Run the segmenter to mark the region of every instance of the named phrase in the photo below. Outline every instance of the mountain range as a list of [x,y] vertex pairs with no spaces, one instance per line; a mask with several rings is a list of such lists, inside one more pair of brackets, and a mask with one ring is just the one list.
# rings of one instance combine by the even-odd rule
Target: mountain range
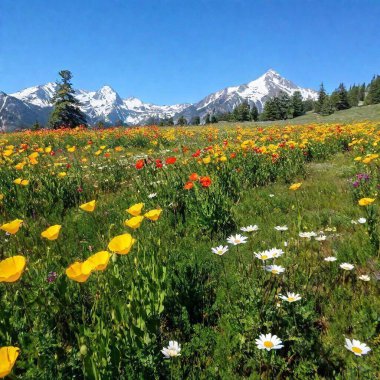
[[[203,119],[207,113],[214,114],[230,112],[238,105],[247,100],[250,105],[255,104],[261,113],[267,100],[283,91],[290,95],[296,91],[300,91],[303,99],[317,99],[317,92],[311,89],[303,88],[284,78],[274,70],[271,69],[255,80],[238,86],[228,87],[207,96],[198,102],[192,104],[188,103],[162,106],[144,102],[137,98],[133,97],[122,99],[114,89],[107,85],[97,91],[75,90],[75,95],[80,103],[80,107],[85,114],[90,125],[93,125],[101,121],[107,124],[114,125],[120,123],[127,125],[139,125],[171,117],[176,120],[182,115],[188,120],[196,116]],[[51,82],[46,84],[28,88],[11,94],[7,94],[0,91],[0,131],[8,131],[29,128],[37,121],[45,126],[52,110],[51,100],[57,87],[57,83]]]

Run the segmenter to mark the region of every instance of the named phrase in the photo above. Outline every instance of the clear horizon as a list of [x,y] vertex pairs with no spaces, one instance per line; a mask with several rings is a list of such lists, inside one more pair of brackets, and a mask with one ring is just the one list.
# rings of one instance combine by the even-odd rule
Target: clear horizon
[[37,0],[32,2],[3,0],[0,5],[0,90],[9,94],[30,87],[58,80],[58,70],[69,69],[73,74],[74,88],[94,91],[108,84],[123,98],[134,96],[148,103],[160,104],[193,103],[218,90],[252,81],[271,68],[301,87],[317,90],[322,81],[329,93],[342,82],[348,86],[355,83],[369,82],[374,74],[380,74],[380,56],[378,52],[380,8],[380,2],[368,1],[337,1],[332,4],[328,1],[258,1],[253,4],[249,1],[195,1],[191,4],[170,0],[158,2],[148,1],[100,1],[82,2],[66,1],[64,9],[51,2]]

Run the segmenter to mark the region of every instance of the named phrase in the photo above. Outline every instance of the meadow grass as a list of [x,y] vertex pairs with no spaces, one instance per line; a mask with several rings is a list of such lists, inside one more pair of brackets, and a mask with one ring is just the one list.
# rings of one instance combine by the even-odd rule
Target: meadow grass
[[[379,264],[378,248],[373,239],[378,233],[377,206],[360,207],[356,201],[365,196],[377,196],[377,158],[378,124],[360,123],[343,127],[331,125],[285,129],[269,127],[262,131],[241,128],[166,130],[137,129],[124,139],[119,130],[111,131],[68,133],[61,135],[37,133],[8,135],[3,146],[3,163],[0,167],[1,221],[5,223],[17,218],[24,221],[18,233],[2,234],[0,260],[17,255],[26,256],[27,265],[19,280],[11,283],[1,281],[0,347],[14,346],[21,350],[12,372],[13,378],[33,379],[38,378],[140,379],[157,378],[222,379],[374,379],[380,376],[380,307],[378,274]],[[96,252],[106,250],[113,251],[106,268],[94,270],[84,282],[78,283],[64,271],[76,261],[84,262]],[[145,218],[138,229],[126,228],[124,221],[133,217],[125,210],[140,202],[144,203],[143,216],[149,210],[163,210],[156,222]],[[110,249],[111,238],[124,233],[131,233],[136,241],[127,255]],[[260,350],[256,342],[260,334],[276,334],[285,346],[278,350]],[[345,348],[345,338],[361,340],[372,350],[361,358]],[[160,351],[172,339],[181,344],[181,355],[165,360]],[[42,231],[56,223],[63,227],[57,240],[49,241],[40,236]],[[272,260],[260,261],[254,254],[272,248],[280,249],[285,252]],[[234,246],[225,241],[238,233],[248,237],[247,243]],[[77,206],[96,198],[96,209],[92,212],[81,211]],[[289,303],[280,297],[288,292],[298,293],[302,299]],[[299,237],[305,230],[327,238],[321,241]],[[263,265],[280,265],[286,271],[276,274],[264,270]],[[210,249],[221,245],[229,247],[224,255],[215,255]],[[359,172],[368,174],[356,188],[352,181]],[[12,183],[16,177],[30,179],[26,187]],[[195,172],[211,181],[189,180],[189,175]],[[344,262],[354,264],[354,270],[346,271],[338,266]],[[258,225],[258,231],[242,232],[240,227]],[[289,184],[302,183],[298,191],[289,190]],[[273,227],[285,225],[289,228],[281,233]],[[20,162],[26,162],[22,171],[13,167]],[[49,146],[57,153],[52,156],[44,150]],[[361,275],[370,275],[370,281],[359,280]],[[324,261],[331,256],[338,258],[335,262]],[[366,217],[366,223],[357,222],[360,217]],[[23,142],[29,146],[17,150]],[[37,158],[30,156],[41,149]],[[167,161],[175,154],[176,162]],[[359,153],[362,160],[353,161]],[[192,188],[183,189],[190,181]],[[120,145],[124,149],[114,153]]]

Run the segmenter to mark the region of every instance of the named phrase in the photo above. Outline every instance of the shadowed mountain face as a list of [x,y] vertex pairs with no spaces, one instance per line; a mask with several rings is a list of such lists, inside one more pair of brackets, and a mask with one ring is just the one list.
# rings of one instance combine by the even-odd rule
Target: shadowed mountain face
[[[121,123],[131,125],[143,124],[149,121],[153,122],[162,119],[172,117],[176,120],[183,114],[189,121],[192,117],[199,116],[202,120],[207,113],[213,114],[229,112],[244,101],[248,101],[250,105],[255,104],[261,112],[267,99],[277,95],[282,91],[291,95],[296,91],[300,91],[304,99],[317,99],[317,91],[299,87],[292,82],[282,77],[275,70],[270,70],[254,81],[239,86],[229,87],[211,94],[194,104],[180,104],[159,106],[149,103],[145,103],[139,99],[132,97],[123,99],[109,86],[104,86],[97,91],[76,90],[76,96],[80,103],[82,111],[86,114],[89,124],[94,124],[100,121],[110,124]],[[51,100],[57,86],[56,82],[47,84],[28,88],[10,95],[0,92],[0,130],[7,131],[24,128],[28,128],[37,121],[45,126],[52,108]]]

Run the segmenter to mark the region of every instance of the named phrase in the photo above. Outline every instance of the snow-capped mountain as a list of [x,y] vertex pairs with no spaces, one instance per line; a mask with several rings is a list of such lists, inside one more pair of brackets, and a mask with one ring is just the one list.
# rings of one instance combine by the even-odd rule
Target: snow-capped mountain
[[[292,82],[282,77],[278,73],[271,69],[257,79],[246,84],[226,88],[211,94],[194,104],[156,105],[144,102],[137,98],[133,97],[122,99],[115,90],[108,86],[104,86],[97,91],[76,90],[75,95],[80,103],[80,107],[87,117],[89,124],[94,124],[100,121],[114,125],[121,122],[130,125],[143,124],[150,121],[172,117],[176,120],[179,116],[183,115],[189,120],[196,115],[202,118],[208,113],[213,114],[229,112],[244,101],[248,101],[249,105],[255,104],[261,112],[267,99],[277,95],[282,91],[291,95],[296,91],[300,91],[304,99],[317,99],[317,92],[313,90],[299,87]],[[44,125],[47,121],[52,108],[51,100],[57,87],[56,83],[51,82],[44,85],[31,87],[9,95],[0,92],[0,130],[10,130],[29,127],[36,121]]]
[[267,99],[277,96],[282,91],[291,96],[295,91],[300,91],[303,99],[317,99],[317,92],[313,90],[299,87],[292,82],[282,77],[275,71],[271,69],[257,79],[246,84],[226,88],[209,95],[194,105],[197,112],[204,113],[212,113],[229,112],[233,110],[235,106],[240,104],[244,101],[248,101],[249,105],[255,103],[261,113]]

